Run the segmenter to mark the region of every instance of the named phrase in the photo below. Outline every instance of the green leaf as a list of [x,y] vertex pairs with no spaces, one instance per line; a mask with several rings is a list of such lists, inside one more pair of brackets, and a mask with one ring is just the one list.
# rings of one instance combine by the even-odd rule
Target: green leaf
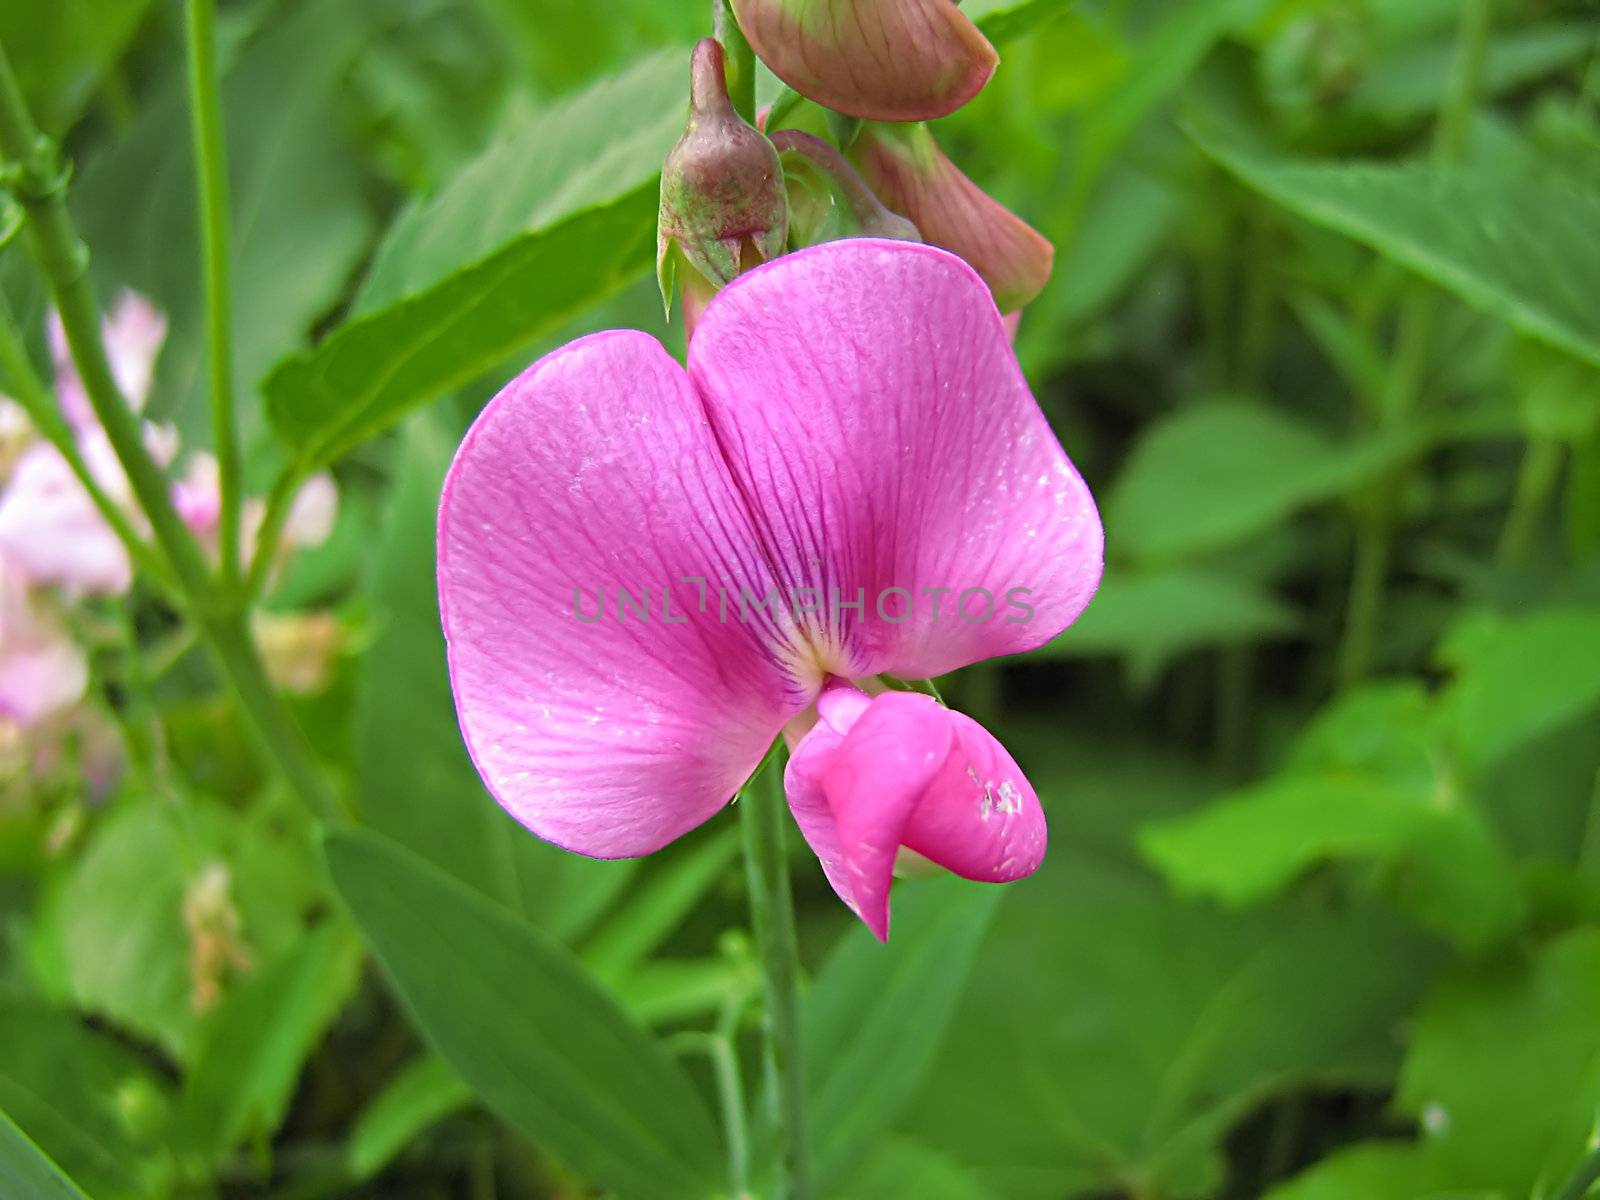
[[1139,559],[1168,559],[1221,548],[1263,531],[1300,508],[1346,494],[1373,480],[1409,452],[1406,440],[1372,440],[1339,444],[1300,420],[1260,404],[1224,400],[1184,410],[1147,427],[1112,490],[1105,509],[1111,545],[1122,554]]
[[369,833],[330,833],[325,850],[336,887],[428,1041],[491,1109],[534,1142],[596,1184],[645,1200],[701,1200],[721,1187],[721,1150],[715,1125],[689,1078],[655,1040],[629,1018],[572,956],[549,938],[400,847]]
[[150,9],[152,0],[62,0],[46,5],[6,4],[0,11],[0,37],[34,117],[43,129],[54,134],[62,133],[82,113],[107,70],[116,62]]
[[1446,979],[1420,1012],[1402,1074],[1398,1103],[1425,1131],[1417,1143],[1367,1143],[1318,1165],[1272,1195],[1272,1200],[1341,1200],[1345,1198],[1469,1200],[1554,1195],[1589,1149],[1600,1103],[1600,1025],[1593,1016],[1600,1007],[1600,931],[1584,929],[1568,933],[1544,947],[1535,958],[1463,966]]
[[1147,826],[1140,840],[1147,857],[1180,892],[1238,906],[1258,902],[1284,888],[1312,866],[1327,861],[1377,862],[1393,872],[1385,882],[1400,903],[1426,924],[1479,948],[1514,931],[1525,912],[1510,859],[1492,836],[1480,813],[1460,794],[1438,760],[1430,700],[1420,685],[1371,685],[1341,698],[1301,736],[1283,770],[1257,785],[1231,793],[1199,812]]
[[186,1144],[219,1164],[241,1141],[269,1139],[284,1119],[301,1067],[359,981],[360,951],[348,929],[330,920],[273,965],[252,977],[208,1016],[200,1034],[183,1101],[183,1132]]
[[903,1137],[879,1141],[868,1157],[839,1185],[838,1200],[993,1200],[992,1196],[966,1169],[932,1148]]
[[[51,1159],[99,1200],[141,1200],[170,1191],[174,1172],[171,1160],[157,1149],[166,1127],[169,1089],[135,1050],[85,1025],[75,1014],[10,997],[0,999],[0,1106]],[[13,1193],[0,1187],[0,1192],[9,1200]]]
[[565,940],[580,937],[635,873],[637,861],[601,862],[566,853],[534,837],[498,806],[483,787],[462,743],[450,689],[434,579],[436,513],[442,480],[455,446],[454,430],[433,414],[409,425],[396,458],[386,523],[371,558],[366,588],[379,633],[359,667],[356,703],[356,757],[362,814],[367,823]]
[[1358,240],[1519,330],[1592,363],[1600,364],[1600,298],[1592,284],[1600,274],[1600,241],[1592,233],[1600,224],[1600,197],[1521,175],[1419,164],[1314,164],[1277,159],[1250,147],[1213,120],[1196,119],[1189,132],[1201,148],[1236,177],[1300,217]]
[[[274,362],[307,342],[312,327],[335,302],[370,241],[374,226],[356,157],[336,115],[344,75],[366,42],[367,32],[354,6],[300,2],[244,45],[222,79],[233,221],[235,386],[246,437],[261,431],[260,382]],[[127,285],[151,297],[169,318],[169,336],[159,362],[154,406],[159,414],[175,417],[192,442],[207,444],[204,313],[188,100],[182,71],[175,71],[123,138],[86,164],[71,193],[104,293]]]
[[1600,610],[1556,609],[1521,617],[1503,617],[1488,613],[1472,614],[1461,620],[1446,639],[1438,656],[1456,675],[1444,697],[1445,714],[1456,752],[1472,771],[1481,771],[1536,739],[1582,717],[1600,704]]
[[803,1007],[804,1060],[813,1118],[812,1143],[824,1189],[830,1180],[844,1178],[850,1163],[892,1125],[918,1094],[940,1050],[973,959],[1001,896],[999,890],[948,879],[898,887],[894,898],[893,935],[887,947],[879,944],[864,927],[852,929],[823,967]]
[[350,1134],[346,1150],[347,1169],[353,1180],[364,1182],[378,1175],[418,1134],[445,1117],[466,1107],[472,1102],[472,1091],[443,1059],[429,1053],[402,1069],[372,1104],[364,1110]]
[[226,899],[239,913],[243,949],[257,968],[264,968],[300,941],[304,915],[320,898],[301,844],[271,825],[208,805],[192,804],[181,814],[162,801],[130,799],[101,821],[82,853],[53,885],[41,909],[33,941],[36,966],[50,990],[129,1029],[153,1038],[182,1062],[192,1053],[201,1019],[195,1008],[189,936],[184,919],[185,898],[209,866],[226,865]]
[[1059,844],[1038,874],[1014,886],[974,966],[941,1062],[902,1127],[960,1160],[989,1191],[1008,1200],[1059,1200],[1066,1195],[1155,1194],[1176,1200],[1222,1193],[1222,1140],[1233,1125],[1269,1097],[1315,1081],[1331,1086],[1383,1086],[1397,1059],[1396,1022],[1413,1007],[1435,954],[1383,913],[1356,905],[1335,913],[1296,903],[1238,915],[1179,902],[1144,875]]
[[88,1200],[78,1186],[24,1134],[4,1112],[0,1110],[0,1193],[12,1200]]
[[651,266],[659,166],[683,127],[687,78],[686,52],[672,49],[649,57],[625,73],[549,110],[459,172],[441,193],[407,211],[385,239],[351,320],[313,351],[281,363],[266,384],[272,420],[307,463],[326,463],[398,420],[408,410],[490,369],[585,307],[616,292]]
[[1072,7],[1070,0],[969,0],[963,10],[992,42],[1001,43],[1017,39],[1031,32],[1043,23],[1070,11]]
[[1110,654],[1126,657],[1139,677],[1150,678],[1166,663],[1190,651],[1208,647],[1246,644],[1291,634],[1300,622],[1292,609],[1237,574],[1194,566],[1149,571],[1111,570],[1104,579],[1092,605],[1080,620],[1036,654],[1057,657],[1085,657]]

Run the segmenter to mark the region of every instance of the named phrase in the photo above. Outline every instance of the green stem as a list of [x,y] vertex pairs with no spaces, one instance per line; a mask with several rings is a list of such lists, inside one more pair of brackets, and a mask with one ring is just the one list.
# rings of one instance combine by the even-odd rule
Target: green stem
[[0,371],[8,381],[10,389],[34,426],[60,453],[101,514],[139,567],[169,591],[174,589],[166,564],[137,533],[123,512],[104,491],[94,477],[54,399],[29,362],[11,313],[0,297]]
[[1516,566],[1525,559],[1560,477],[1564,448],[1557,439],[1537,438],[1528,444],[1520,467],[1512,505],[1501,534],[1496,557],[1497,564],[1503,568]]
[[256,546],[244,588],[244,596],[250,600],[259,597],[265,589],[276,557],[286,519],[303,479],[303,473],[292,464],[280,473],[267,497],[264,514],[256,537]]
[[90,402],[128,478],[131,489],[168,561],[187,608],[237,695],[260,745],[308,806],[329,820],[343,816],[340,802],[320,772],[298,727],[267,679],[242,611],[233,598],[216,594],[205,556],[174,508],[165,476],[144,447],[138,418],[119,391],[101,339],[99,314],[87,275],[87,250],[78,236],[65,203],[66,172],[55,146],[40,133],[27,109],[4,47],[0,44],[0,160],[6,160],[12,190],[25,211],[31,249],[50,286],[70,350]]
[[[1404,467],[1376,485],[1370,512],[1364,515],[1358,535],[1356,557],[1343,643],[1339,650],[1338,673],[1344,687],[1359,681],[1369,673],[1383,608],[1393,542],[1394,511],[1404,490]],[[1458,30],[1452,85],[1436,131],[1433,159],[1444,166],[1458,161],[1463,155],[1480,91],[1492,20],[1492,0],[1466,0]],[[1419,403],[1438,313],[1438,294],[1416,285],[1402,304],[1389,379],[1376,407],[1380,426],[1391,429],[1401,427]]]
[[231,238],[226,153],[215,52],[215,0],[186,0],[189,85],[203,255],[211,418],[220,482],[219,551],[222,577],[236,584],[240,570],[239,553],[242,466],[236,438],[233,388],[231,281]]
[[1554,1200],[1584,1200],[1600,1179],[1600,1145],[1593,1145],[1572,1176],[1556,1196]]
[[799,990],[799,957],[784,841],[785,806],[782,779],[785,756],[780,742],[745,788],[740,804],[753,928],[762,963],[765,1000],[765,1026],[768,1068],[776,1113],[783,1182],[779,1193],[788,1200],[808,1200],[811,1196],[805,1117],[805,1088],[800,1049]]
[[736,113],[747,122],[754,125],[756,116],[755,89],[755,56],[730,7],[724,11],[722,38],[729,67],[729,95]]

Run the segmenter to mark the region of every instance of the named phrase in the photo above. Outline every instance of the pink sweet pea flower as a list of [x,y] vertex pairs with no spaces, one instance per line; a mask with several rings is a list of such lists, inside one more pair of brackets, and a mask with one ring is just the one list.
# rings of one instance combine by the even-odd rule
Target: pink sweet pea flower
[[941,249],[902,242],[846,239],[798,251],[740,276],[711,302],[689,349],[686,371],[646,334],[619,330],[579,339],[534,364],[489,403],[461,446],[446,482],[440,513],[438,578],[453,688],[463,733],[481,775],[502,806],[538,836],[595,858],[646,855],[700,824],[729,802],[781,731],[796,745],[785,782],[793,812],[835,889],[880,938],[887,935],[889,881],[902,848],[971,879],[1013,881],[1037,867],[1047,839],[1038,801],[1016,764],[979,724],[919,694],[886,691],[878,676],[920,679],[1041,645],[1074,621],[1101,578],[1103,532],[1092,498],[1027,390],[988,288],[969,266]]
[[24,578],[0,559],[0,721],[23,730],[76,703],[83,696],[88,682],[88,664],[84,652],[73,642],[59,622],[39,607]]

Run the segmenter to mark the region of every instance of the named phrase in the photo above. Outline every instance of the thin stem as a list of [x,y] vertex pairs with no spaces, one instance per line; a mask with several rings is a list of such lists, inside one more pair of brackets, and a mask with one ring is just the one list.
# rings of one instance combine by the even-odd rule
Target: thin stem
[[215,52],[215,0],[186,0],[189,84],[203,254],[211,417],[220,484],[219,548],[221,576],[232,584],[238,580],[242,469],[235,428],[233,385],[231,283],[231,237],[226,153]]
[[0,297],[0,368],[17,400],[38,432],[55,447],[137,565],[170,592],[174,587],[166,564],[136,532],[124,513],[104,491],[94,477],[55,401],[29,362],[11,313]]
[[1587,1154],[1563,1188],[1556,1196],[1554,1200],[1584,1200],[1600,1179],[1600,1144],[1593,1144]]
[[1496,558],[1500,567],[1515,567],[1526,558],[1560,477],[1564,448],[1557,439],[1539,438],[1530,441],[1526,448],[1519,471],[1513,501],[1500,537]]
[[755,88],[755,56],[733,13],[727,10],[719,33],[730,68],[729,95],[736,113],[747,122],[754,125],[756,117]]
[[262,748],[306,804],[326,819],[343,817],[341,802],[321,773],[298,727],[267,678],[239,604],[215,593],[205,556],[174,508],[165,477],[144,446],[137,417],[126,402],[112,372],[101,340],[99,314],[86,272],[87,253],[65,205],[66,172],[55,146],[40,133],[27,109],[4,48],[0,44],[0,159],[6,160],[11,187],[25,212],[31,249],[50,286],[72,356],[90,402],[128,478],[131,489],[170,565],[181,596],[238,698]]
[[292,464],[280,473],[268,495],[244,589],[245,598],[252,600],[260,596],[266,587],[278,550],[287,517],[303,479],[303,473]]
[[782,1178],[780,1194],[790,1200],[810,1200],[811,1192],[805,1118],[805,1086],[800,1050],[799,986],[799,957],[784,841],[783,752],[780,742],[744,790],[740,804],[753,928],[763,967],[767,1060],[780,1146]]
[[[1339,680],[1348,687],[1368,675],[1382,615],[1393,546],[1394,511],[1404,490],[1404,470],[1376,484],[1370,511],[1362,516],[1345,630],[1338,658]],[[1435,133],[1434,161],[1447,165],[1458,161],[1464,152],[1480,90],[1492,21],[1492,0],[1467,0],[1458,29],[1452,85]],[[1415,285],[1402,304],[1389,378],[1376,407],[1380,425],[1395,429],[1408,419],[1420,400],[1438,312],[1438,294],[1430,289]]]

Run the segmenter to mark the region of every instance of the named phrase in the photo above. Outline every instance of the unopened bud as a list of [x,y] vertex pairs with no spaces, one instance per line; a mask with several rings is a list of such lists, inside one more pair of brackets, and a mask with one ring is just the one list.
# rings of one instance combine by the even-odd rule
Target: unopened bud
[[873,120],[914,121],[946,115],[963,105],[985,87],[999,61],[994,48],[953,0],[733,0],[734,12],[754,51],[792,89],[830,110]]
[[1049,241],[972,182],[942,152],[925,124],[895,125],[864,124],[851,149],[851,158],[871,187],[889,207],[911,219],[927,242],[950,250],[966,260],[990,286],[1001,312],[1017,311],[1034,298],[1050,279],[1055,249]]
[[[788,206],[777,152],[767,138],[737,115],[728,96],[721,45],[705,38],[694,49],[691,74],[691,107],[688,125],[663,167],[658,234],[658,277],[669,311],[674,279],[680,258],[714,289],[727,285],[746,267],[781,254],[787,238]],[[684,280],[686,290],[694,281]]]
[[872,191],[858,173],[830,143],[797,129],[783,129],[772,135],[772,143],[778,150],[788,187],[791,210],[791,239],[797,247],[850,237],[869,237],[921,242],[920,233],[911,221],[890,211]]

